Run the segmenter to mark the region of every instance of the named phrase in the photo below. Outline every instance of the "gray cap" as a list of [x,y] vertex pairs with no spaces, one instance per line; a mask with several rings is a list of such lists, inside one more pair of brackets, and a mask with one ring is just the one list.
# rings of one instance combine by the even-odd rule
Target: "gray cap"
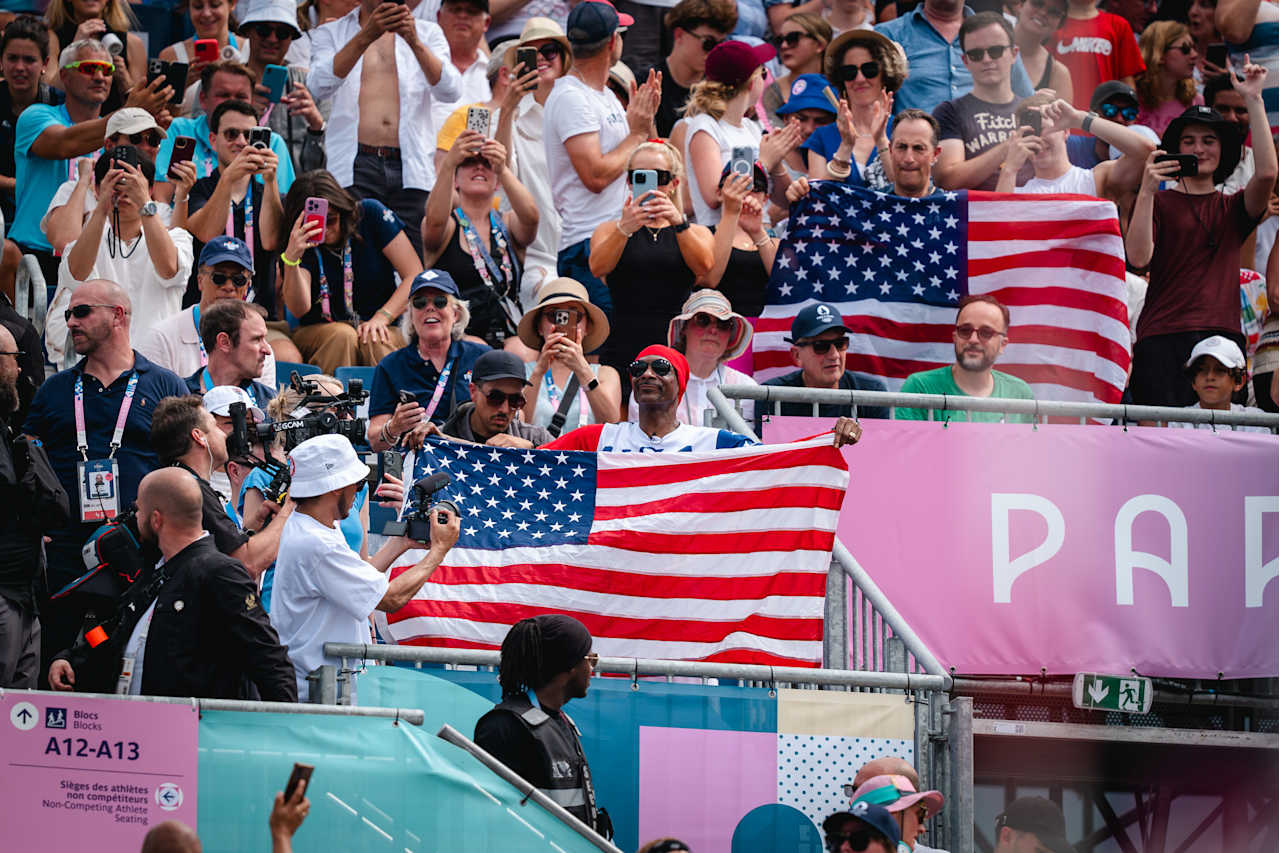
[[472,382],[478,385],[483,382],[505,379],[516,379],[527,385],[531,384],[526,380],[524,365],[521,359],[513,353],[502,350],[490,350],[477,358],[472,368]]

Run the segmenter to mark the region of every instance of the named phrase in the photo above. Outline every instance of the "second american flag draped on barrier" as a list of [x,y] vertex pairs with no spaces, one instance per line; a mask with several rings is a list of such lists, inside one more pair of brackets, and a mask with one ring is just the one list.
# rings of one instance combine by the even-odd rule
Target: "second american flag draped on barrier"
[[[594,649],[602,655],[813,667],[821,664],[823,600],[837,518],[849,472],[829,433],[800,443],[693,453],[600,453],[502,448],[430,440],[405,469],[416,479],[440,470],[453,479],[444,494],[459,503],[463,528],[456,546],[414,599],[379,626],[397,643],[460,648],[497,649],[510,626],[522,618],[548,612],[566,613],[580,619],[595,636]],[[393,576],[423,554],[410,550],[391,569]]]

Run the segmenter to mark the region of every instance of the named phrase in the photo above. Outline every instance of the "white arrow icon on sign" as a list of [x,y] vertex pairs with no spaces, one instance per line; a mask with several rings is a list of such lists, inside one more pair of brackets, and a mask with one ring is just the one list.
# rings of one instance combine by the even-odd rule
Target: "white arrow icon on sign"
[[1088,692],[1091,698],[1094,703],[1100,703],[1106,698],[1109,693],[1109,687],[1097,682],[1090,684]]

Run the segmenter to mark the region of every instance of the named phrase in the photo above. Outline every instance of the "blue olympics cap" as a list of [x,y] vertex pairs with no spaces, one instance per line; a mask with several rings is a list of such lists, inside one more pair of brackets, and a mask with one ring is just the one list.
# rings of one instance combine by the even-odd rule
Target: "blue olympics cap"
[[409,294],[410,298],[421,290],[430,288],[438,290],[455,297],[460,297],[460,290],[451,275],[446,271],[439,269],[430,269],[418,274],[413,280]]
[[238,238],[220,236],[205,244],[198,259],[198,266],[209,266],[228,261],[236,263],[250,272],[254,271],[253,259],[247,244]]
[[[776,111],[778,115],[788,115],[803,109],[819,109],[835,116],[837,110],[823,93],[823,89],[829,89],[829,83],[822,74],[805,74],[796,78],[792,84],[788,100]],[[836,97],[834,91],[831,96]]]
[[864,802],[853,803],[851,810],[835,813],[823,821],[823,830],[825,835],[830,836],[838,831],[851,817],[865,824],[877,833],[884,836],[895,849],[901,841],[901,832],[897,820],[881,805]]
[[852,332],[844,323],[840,312],[832,304],[819,302],[806,307],[797,314],[792,324],[790,338],[785,340],[789,343],[793,343],[813,337],[831,329],[842,329],[847,332]]

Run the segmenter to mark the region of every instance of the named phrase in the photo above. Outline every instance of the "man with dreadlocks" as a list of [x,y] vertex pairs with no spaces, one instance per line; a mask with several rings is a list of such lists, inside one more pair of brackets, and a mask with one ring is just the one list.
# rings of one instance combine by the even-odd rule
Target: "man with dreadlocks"
[[474,735],[475,742],[580,820],[603,834],[612,835],[606,812],[597,812],[591,775],[575,724],[562,710],[568,700],[585,697],[598,655],[592,653],[592,637],[584,625],[574,618],[560,614],[547,614],[521,620],[512,627],[502,642],[499,676],[503,700],[477,722]]

